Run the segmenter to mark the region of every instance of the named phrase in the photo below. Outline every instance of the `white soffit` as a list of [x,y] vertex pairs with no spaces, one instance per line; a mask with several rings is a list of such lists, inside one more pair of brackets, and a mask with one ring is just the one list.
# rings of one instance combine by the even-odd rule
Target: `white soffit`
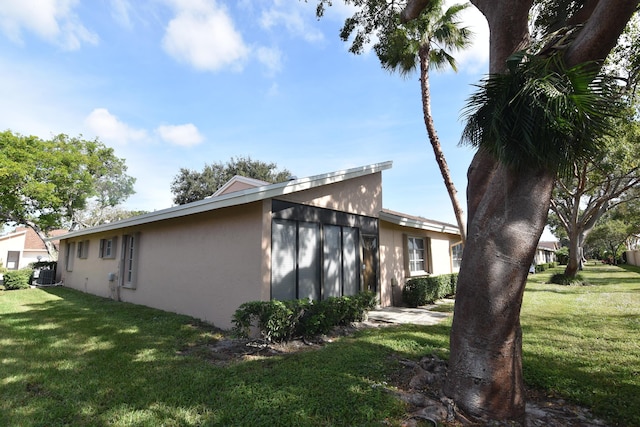
[[460,233],[458,227],[454,225],[412,216],[387,210],[384,210],[379,213],[379,219],[390,223],[406,227],[431,231],[459,235]]
[[178,206],[149,213],[107,224],[71,232],[61,237],[46,239],[51,240],[67,239],[86,235],[130,227],[191,215],[223,208],[241,205],[310,189],[380,172],[392,168],[392,161],[380,163],[298,179],[290,181],[251,188]]

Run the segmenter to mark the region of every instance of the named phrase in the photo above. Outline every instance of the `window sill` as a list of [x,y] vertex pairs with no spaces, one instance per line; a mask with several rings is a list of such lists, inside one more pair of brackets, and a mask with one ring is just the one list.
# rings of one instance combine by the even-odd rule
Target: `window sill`
[[421,277],[426,277],[431,275],[432,274],[426,271],[413,271],[415,272],[410,272],[408,276],[406,276],[410,278]]

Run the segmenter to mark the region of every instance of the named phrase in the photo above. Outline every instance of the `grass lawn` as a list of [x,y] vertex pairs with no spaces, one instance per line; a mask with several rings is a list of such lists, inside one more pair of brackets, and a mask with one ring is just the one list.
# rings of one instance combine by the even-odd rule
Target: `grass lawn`
[[565,398],[591,409],[593,413],[615,425],[640,426],[640,269],[633,267],[615,267],[591,262],[581,274],[588,286],[563,286],[542,284],[554,273],[563,272],[561,267],[531,276],[525,294],[522,313],[523,337],[523,366],[525,382],[529,385],[542,389],[553,395]]
[[[339,340],[317,351],[246,361],[223,367],[213,365],[198,352],[181,351],[218,340],[222,336],[214,329],[187,317],[138,306],[106,300],[63,288],[0,292],[0,425],[39,426],[203,426],[207,425],[288,426],[397,425],[402,422],[405,407],[382,389],[399,365],[391,355],[414,359],[434,353],[447,358],[449,324],[430,326],[403,326],[369,330]],[[526,291],[522,319],[524,334],[524,371],[526,384],[591,408],[596,415],[607,419],[614,425],[640,425],[640,273],[615,267],[590,267],[583,276],[594,285],[565,287],[540,283],[552,273],[533,274]]]

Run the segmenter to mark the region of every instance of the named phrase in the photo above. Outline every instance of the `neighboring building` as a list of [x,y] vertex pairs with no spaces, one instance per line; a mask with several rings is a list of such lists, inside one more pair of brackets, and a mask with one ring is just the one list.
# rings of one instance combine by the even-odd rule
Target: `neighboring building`
[[555,252],[559,247],[559,243],[556,241],[540,241],[537,246],[536,253],[534,260],[534,264],[542,264],[555,262],[556,260]]
[[392,166],[387,162],[275,184],[235,177],[213,196],[203,200],[71,233],[62,238],[58,269],[65,286],[102,296],[193,316],[226,328],[230,327],[233,313],[244,301],[304,298],[321,299],[333,296],[351,295],[365,288],[376,292],[383,306],[401,303],[401,288],[408,277],[421,275],[457,272],[460,236],[455,226],[382,209],[382,172]]
[[[31,263],[39,261],[49,261],[50,258],[44,243],[38,236],[34,230],[28,227],[17,227],[14,231],[0,237],[0,264],[4,267],[10,270],[16,270],[27,267]],[[66,233],[66,230],[54,230],[50,235],[57,236]],[[59,240],[53,240],[56,247],[59,243]]]

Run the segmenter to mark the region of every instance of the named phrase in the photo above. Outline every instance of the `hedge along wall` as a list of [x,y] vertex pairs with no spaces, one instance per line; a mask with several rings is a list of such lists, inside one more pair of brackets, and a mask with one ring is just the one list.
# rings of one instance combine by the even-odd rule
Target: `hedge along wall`
[[433,303],[437,300],[445,297],[454,295],[456,290],[458,274],[454,273],[435,276],[422,277],[410,279],[407,281],[403,290],[403,300],[410,308]]

